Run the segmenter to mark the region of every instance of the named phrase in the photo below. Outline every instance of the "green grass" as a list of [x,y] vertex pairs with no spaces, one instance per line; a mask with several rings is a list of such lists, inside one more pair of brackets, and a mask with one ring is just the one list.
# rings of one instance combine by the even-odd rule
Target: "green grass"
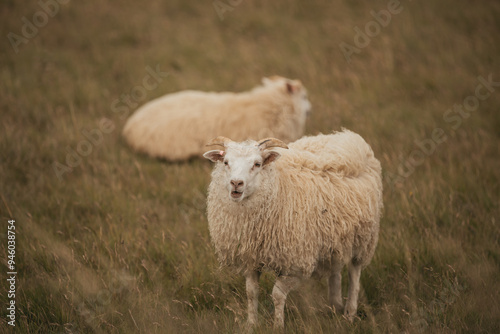
[[[324,133],[346,127],[362,135],[372,146],[384,169],[385,208],[379,244],[373,261],[363,273],[359,319],[351,323],[326,309],[326,280],[306,282],[302,290],[291,293],[286,309],[286,332],[313,333],[386,333],[457,332],[498,333],[500,329],[500,208],[500,86],[454,129],[443,117],[446,111],[475,93],[479,76],[500,82],[500,5],[492,1],[476,3],[401,1],[402,11],[348,63],[339,48],[341,41],[353,45],[355,25],[361,29],[372,19],[370,12],[387,9],[388,1],[243,1],[220,20],[210,1],[110,1],[69,2],[15,53],[6,36],[11,32],[21,35],[22,16],[32,22],[33,14],[41,10],[37,2],[4,2],[0,7],[0,28],[4,46],[0,55],[0,220],[0,256],[3,264],[7,253],[7,220],[16,219],[17,245],[16,332],[23,333],[230,333],[243,331],[246,318],[244,280],[227,269],[219,268],[210,241],[205,213],[206,190],[212,165],[202,159],[174,165],[133,153],[119,135],[131,108],[121,114],[113,112],[112,102],[141,85],[148,65],[170,74],[138,104],[165,94],[186,89],[243,91],[256,85],[262,77],[277,74],[302,80],[307,87],[314,110],[307,124],[306,134]],[[68,146],[73,151],[86,139],[80,131],[96,129],[104,117],[115,125],[77,166],[59,178],[52,167],[55,161],[65,165]],[[415,142],[430,139],[435,128],[442,128],[448,139],[423,158],[408,176],[392,181],[417,148]],[[268,273],[261,278],[260,323],[255,333],[273,333],[271,291],[275,277]],[[8,332],[6,313],[7,287],[3,279],[0,297],[2,307],[0,332]]]

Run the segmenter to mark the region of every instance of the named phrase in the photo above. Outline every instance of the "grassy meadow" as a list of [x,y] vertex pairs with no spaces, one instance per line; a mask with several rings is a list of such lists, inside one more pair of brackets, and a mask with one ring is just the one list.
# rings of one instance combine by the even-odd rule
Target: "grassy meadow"
[[[500,333],[500,3],[493,1],[298,1],[211,1],[153,0],[145,2],[127,0],[49,1],[46,7],[35,1],[3,1],[0,5],[1,52],[0,57],[0,298],[0,333],[243,333],[246,314],[244,278],[218,266],[208,233],[205,202],[212,164],[199,158],[185,163],[169,163],[134,153],[125,144],[120,134],[126,119],[141,103],[178,90],[244,91],[258,84],[262,77],[276,74],[301,80],[308,89],[313,111],[307,122],[306,134],[327,133],[345,127],[360,134],[370,143],[384,170],[384,213],[378,247],[372,263],[363,271],[358,317],[352,324],[326,307],[326,280],[305,282],[304,288],[291,294],[287,302],[285,328],[289,333]],[[9,219],[15,219],[16,243],[15,268],[17,272],[15,328],[8,324],[7,231]],[[261,278],[260,321],[254,333],[273,333],[271,290],[275,277],[268,273]],[[146,89],[143,82],[148,76],[156,78]]]

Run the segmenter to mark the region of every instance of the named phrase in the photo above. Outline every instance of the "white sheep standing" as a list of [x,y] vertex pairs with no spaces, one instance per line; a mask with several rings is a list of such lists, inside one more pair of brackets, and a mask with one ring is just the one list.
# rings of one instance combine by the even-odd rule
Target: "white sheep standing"
[[248,302],[248,324],[253,325],[257,323],[258,281],[262,269],[270,269],[278,274],[272,293],[275,309],[275,327],[284,327],[284,307],[287,294],[298,286],[302,279],[310,277],[313,272],[329,275],[329,303],[339,312],[343,307],[341,291],[341,269],[348,263],[349,283],[348,297],[344,313],[351,320],[356,313],[360,286],[360,271],[371,262],[378,239],[380,217],[383,206],[382,197],[381,166],[369,145],[359,135],[347,130],[333,134],[304,137],[288,146],[279,140],[272,138],[259,141],[234,142],[224,137],[217,137],[208,145],[218,145],[223,149],[205,152],[204,157],[216,163],[208,191],[207,210],[210,235],[221,264],[235,268],[245,276]]
[[239,141],[270,136],[279,138],[287,142],[300,138],[304,134],[306,115],[311,107],[306,90],[299,80],[292,80],[277,76],[262,79],[263,85],[242,93],[222,93],[191,91],[185,91],[163,96],[148,103],[137,110],[127,121],[122,134],[130,146],[136,150],[152,156],[174,161],[185,160],[204,153],[206,142],[218,135],[227,136]]

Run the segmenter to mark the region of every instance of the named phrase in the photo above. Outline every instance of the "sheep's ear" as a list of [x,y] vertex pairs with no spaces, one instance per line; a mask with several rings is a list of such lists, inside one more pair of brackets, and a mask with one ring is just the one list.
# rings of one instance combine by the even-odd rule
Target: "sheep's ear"
[[288,93],[290,94],[294,94],[298,92],[301,89],[302,85],[300,81],[296,80],[292,81],[287,81],[286,84],[286,88]]
[[224,151],[216,150],[211,150],[213,151],[209,151],[203,154],[203,157],[213,162],[223,161],[225,153]]
[[266,151],[265,156],[264,154],[263,166],[265,166],[275,161],[281,157],[281,154],[275,151]]

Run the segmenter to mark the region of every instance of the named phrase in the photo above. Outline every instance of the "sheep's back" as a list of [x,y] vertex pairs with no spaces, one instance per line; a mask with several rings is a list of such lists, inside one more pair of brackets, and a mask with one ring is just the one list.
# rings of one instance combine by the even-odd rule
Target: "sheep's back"
[[288,145],[291,150],[283,150],[283,158],[280,164],[286,164],[288,167],[293,166],[300,169],[309,169],[315,172],[320,172],[334,174],[351,177],[357,177],[362,173],[374,168],[377,169],[378,161],[375,157],[371,148],[362,137],[357,134],[347,130],[327,135],[319,134],[321,135],[304,137]]
[[123,133],[128,143],[136,150],[145,152],[152,156],[162,157],[171,160],[180,160],[200,155],[206,150],[205,143],[220,134],[238,141],[276,136],[287,141],[294,140],[303,133],[303,125],[296,121],[292,102],[288,95],[274,89],[260,88],[249,92],[239,93],[209,93],[197,91],[186,91],[167,95],[154,100],[139,108],[129,119],[124,128]]

